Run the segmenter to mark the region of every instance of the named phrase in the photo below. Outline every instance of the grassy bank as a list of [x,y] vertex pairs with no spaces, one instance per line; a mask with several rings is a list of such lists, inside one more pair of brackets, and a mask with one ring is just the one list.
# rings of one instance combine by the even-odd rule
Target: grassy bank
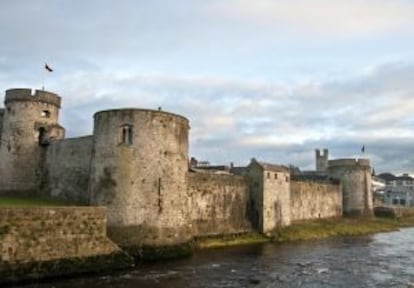
[[353,236],[370,234],[382,232],[388,232],[397,230],[400,228],[414,226],[414,216],[408,216],[399,219],[381,218],[376,217],[370,218],[340,218],[319,220],[307,221],[292,224],[291,226],[278,229],[272,237],[268,238],[260,234],[252,233],[239,235],[221,236],[197,239],[196,242],[196,248],[210,248],[249,244],[269,242],[276,242],[280,243],[298,241],[313,240],[339,236]]
[[0,208],[17,207],[29,207],[50,206],[74,206],[77,204],[67,201],[65,201],[53,199],[31,198],[20,198],[4,197],[0,197]]
[[319,239],[337,236],[352,236],[369,234],[383,232],[395,231],[402,227],[414,226],[414,217],[411,216],[398,219],[380,218],[376,217],[372,218],[345,218],[329,219],[296,223],[290,226],[277,230],[272,240],[276,242],[288,242],[295,241]]
[[258,233],[246,233],[248,234],[231,235],[219,236],[215,236],[204,238],[200,238],[195,240],[195,247],[200,249],[209,248],[223,247],[228,246],[242,245],[258,243],[262,243],[269,242],[270,239]]

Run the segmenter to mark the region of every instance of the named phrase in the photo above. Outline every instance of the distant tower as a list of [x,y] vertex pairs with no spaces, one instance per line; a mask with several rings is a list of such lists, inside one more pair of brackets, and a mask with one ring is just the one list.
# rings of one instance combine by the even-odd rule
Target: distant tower
[[2,132],[0,144],[0,195],[27,196],[39,196],[42,180],[42,166],[44,159],[44,149],[48,144],[50,140],[64,138],[64,129],[58,123],[58,116],[61,102],[61,98],[57,95],[50,92],[38,90],[33,94],[31,89],[11,89],[6,91],[5,102],[5,107],[1,123],[2,127],[0,130]]
[[121,109],[96,112],[94,116],[94,142],[89,189],[91,205],[97,205],[106,206],[107,210],[109,237],[119,245],[134,254],[146,247],[168,247],[188,243],[191,239],[189,216],[189,207],[187,190],[188,182],[188,137],[189,123],[186,118],[168,112],[140,109]]
[[370,159],[336,159],[329,161],[328,173],[329,177],[337,179],[341,181],[343,196],[343,211],[344,215],[359,216],[373,216],[373,201],[371,185],[371,174]]
[[319,149],[317,149],[315,150],[316,158],[316,171],[321,172],[326,172],[328,167],[328,149],[325,149],[324,148],[322,156]]

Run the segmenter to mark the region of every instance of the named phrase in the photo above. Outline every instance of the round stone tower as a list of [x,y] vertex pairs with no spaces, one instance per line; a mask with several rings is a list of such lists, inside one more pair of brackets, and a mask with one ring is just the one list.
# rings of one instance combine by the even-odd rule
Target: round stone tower
[[43,174],[42,167],[44,159],[44,147],[48,145],[49,141],[53,139],[60,139],[64,138],[64,130],[58,123],[58,118],[61,101],[60,97],[53,93],[41,90],[37,90],[32,94],[32,89],[11,89],[6,91],[5,100],[5,106],[2,124],[2,132],[0,144],[0,195],[27,196],[37,196],[40,192]]
[[181,116],[165,112],[141,109],[121,109],[97,112],[94,116],[94,143],[89,190],[91,205],[107,206],[108,228],[109,236],[118,244],[131,252],[140,251],[142,247],[170,247],[186,243],[192,238],[189,232],[189,210],[187,190],[188,168],[188,137],[189,123],[187,119]]
[[337,159],[328,161],[328,175],[332,178],[340,180],[341,182],[343,194],[343,211],[344,215],[357,216],[373,216],[373,197],[371,187],[371,174],[370,159]]

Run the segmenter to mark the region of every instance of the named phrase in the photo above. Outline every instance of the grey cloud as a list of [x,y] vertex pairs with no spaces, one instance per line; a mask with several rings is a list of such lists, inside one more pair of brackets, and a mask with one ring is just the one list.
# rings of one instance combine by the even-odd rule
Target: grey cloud
[[[313,43],[300,43],[291,47],[290,39],[273,26],[259,31],[249,26],[251,22],[244,22],[237,26],[221,14],[219,1],[208,7],[207,1],[122,1],[123,5],[110,1],[2,1],[0,5],[0,89],[24,86],[38,88],[43,86],[63,96],[62,121],[70,137],[92,133],[92,116],[97,110],[134,106],[157,109],[159,105],[165,110],[184,115],[191,120],[190,142],[192,155],[214,162],[228,162],[245,163],[252,157],[283,164],[291,163],[307,169],[313,166],[313,151],[315,147],[328,147],[339,157],[357,156],[362,143],[366,144],[379,169],[401,171],[414,169],[411,160],[414,118],[412,114],[414,89],[414,67],[412,63],[394,62],[374,67],[360,74],[345,78],[311,81],[300,84],[284,82],[288,77],[277,81],[260,79],[274,79],[286,72],[281,67],[290,68],[293,74],[299,67],[309,67],[323,58],[319,55],[307,64],[293,62],[290,50],[296,50],[295,56],[310,47],[315,50],[319,47]],[[43,65],[45,61],[55,65],[56,72],[44,76]],[[318,68],[311,68],[306,74],[317,73]],[[250,80],[249,74],[257,81]],[[301,57],[311,57],[312,53]]]
[[[184,115],[189,118],[191,123],[190,140],[192,155],[216,163],[228,163],[245,164],[252,157],[283,164],[293,164],[309,170],[314,167],[314,157],[313,152],[316,147],[329,148],[333,157],[361,157],[358,152],[364,143],[368,149],[366,155],[373,159],[373,164],[377,171],[412,172],[414,158],[406,155],[414,155],[414,134],[412,130],[413,117],[407,113],[401,116],[403,121],[395,123],[387,117],[374,123],[365,124],[365,119],[374,113],[385,115],[389,108],[385,105],[375,105],[375,101],[382,101],[394,92],[393,78],[412,70],[412,66],[395,64],[394,70],[386,66],[377,68],[374,72],[359,78],[350,79],[337,85],[333,82],[319,84],[317,92],[312,88],[308,95],[306,89],[286,89],[266,83],[222,79],[196,78],[189,78],[165,75],[133,75],[125,77],[98,70],[94,72],[67,76],[59,82],[54,82],[54,89],[64,97],[62,116],[62,122],[67,128],[69,136],[83,135],[92,133],[92,116],[96,111],[110,108],[131,107],[156,108],[161,105],[164,110]],[[412,89],[408,84],[399,82],[398,88],[405,91],[389,101],[404,108]],[[408,136],[390,134],[372,133],[388,129],[396,129],[395,125],[402,131],[411,132]],[[370,97],[359,100],[357,86],[365,85],[363,91],[375,91],[374,93],[364,92]],[[384,88],[376,89],[376,82]]]

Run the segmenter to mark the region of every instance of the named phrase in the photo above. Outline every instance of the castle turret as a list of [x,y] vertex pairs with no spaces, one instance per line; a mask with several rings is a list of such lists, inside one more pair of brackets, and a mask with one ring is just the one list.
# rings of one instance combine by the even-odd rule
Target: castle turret
[[317,149],[315,150],[316,162],[316,171],[321,172],[326,172],[328,167],[328,149],[324,149],[322,155],[319,149]]
[[373,200],[371,186],[371,168],[369,159],[337,159],[328,161],[328,175],[332,178],[340,180],[342,185],[343,193],[343,211],[344,215],[365,216],[369,216],[373,215]]
[[11,89],[6,91],[4,114],[2,118],[2,132],[0,146],[0,195],[27,196],[36,196],[39,192],[42,179],[42,167],[44,152],[44,147],[53,139],[60,139],[64,137],[64,130],[58,123],[58,118],[61,100],[59,96],[51,92],[36,90],[33,95],[31,89]]
[[108,224],[108,235],[119,245],[130,251],[142,251],[140,247],[169,247],[186,243],[192,238],[189,232],[189,211],[187,190],[188,174],[188,137],[189,123],[187,119],[181,116],[161,111],[138,109],[122,109],[97,112],[94,116],[94,143],[89,190],[90,194],[90,204],[95,205],[102,205],[107,207]]

